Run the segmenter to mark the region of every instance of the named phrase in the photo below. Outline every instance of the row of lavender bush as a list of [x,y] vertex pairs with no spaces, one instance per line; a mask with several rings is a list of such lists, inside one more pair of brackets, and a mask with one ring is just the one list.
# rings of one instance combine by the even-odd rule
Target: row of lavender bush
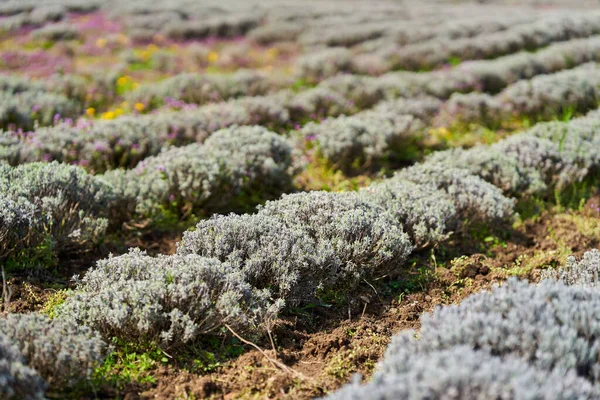
[[163,105],[166,99],[200,105],[212,102],[219,102],[244,96],[260,96],[290,86],[292,82],[288,79],[283,78],[273,78],[264,72],[241,69],[230,75],[220,74],[206,74],[186,73],[173,76],[157,83],[146,83],[126,95],[125,99],[132,103],[142,102],[147,108],[154,108]]
[[[185,233],[183,241],[174,256],[150,257],[139,251],[101,261],[83,279],[74,295],[66,302],[62,310],[63,315],[89,325],[105,334],[116,334],[123,337],[162,341],[165,345],[176,346],[226,324],[239,329],[250,329],[267,325],[282,307],[313,301],[322,291],[343,290],[348,294],[363,279],[399,269],[414,248],[443,240],[449,232],[460,228],[462,221],[496,221],[513,218],[514,201],[502,193],[515,195],[515,187],[503,183],[536,182],[527,193],[533,195],[543,194],[549,188],[564,187],[566,175],[574,184],[598,169],[590,152],[596,136],[597,113],[560,126],[570,134],[569,140],[559,137],[557,124],[548,124],[520,137],[500,142],[497,147],[502,148],[503,168],[483,163],[469,169],[454,167],[452,163],[432,159],[401,171],[394,177],[355,192],[345,193],[312,192],[284,196],[281,200],[268,202],[255,214],[220,216],[200,222],[194,230]],[[493,163],[497,157],[495,148],[488,147]],[[207,292],[200,304],[197,295],[198,291]],[[481,178],[500,185],[495,187]],[[164,294],[157,297],[151,294],[157,292]],[[528,145],[514,144],[520,140]]]
[[[291,148],[285,139],[263,129],[255,128],[242,129],[232,128],[223,132],[203,145],[193,143],[187,147],[171,149],[150,158],[131,171],[117,170],[102,177],[102,182],[110,188],[101,190],[120,200],[119,210],[127,210],[139,217],[156,215],[166,208],[183,215],[185,211],[203,209],[213,210],[226,209],[231,206],[230,201],[241,195],[251,199],[251,193],[261,193],[267,197],[275,196],[290,185]],[[437,153],[432,156],[432,161],[468,169],[501,188],[511,195],[522,193],[541,195],[567,186],[588,173],[596,161],[588,154],[580,155],[577,145],[568,144],[578,136],[558,138],[556,134],[548,137],[556,142],[543,141],[528,132],[488,147]],[[383,103],[372,111],[368,111],[349,117],[327,120],[320,124],[309,124],[300,131],[305,138],[310,137],[328,159],[342,167],[349,167],[358,159],[371,162],[390,156],[427,123],[439,105],[436,99],[412,99]],[[566,88],[556,99],[564,108],[566,99],[583,110],[596,104],[596,85],[592,81],[596,72],[596,65],[586,65],[577,69],[540,77],[536,79],[539,95],[547,99],[549,89]],[[74,201],[82,215],[80,223],[71,222],[76,226],[85,222],[87,228],[79,231],[80,237],[97,237],[103,233],[107,223],[98,224],[99,231],[90,228],[89,218],[102,221],[109,217],[105,205],[110,200]],[[29,226],[27,222],[31,212],[20,215],[16,210],[34,208],[41,210],[38,206],[21,206],[21,197],[5,194],[5,219],[16,226]],[[39,244],[47,235],[31,235],[29,229],[8,229],[5,237],[13,237],[3,252],[29,244]],[[508,99],[524,85],[518,83],[500,95]],[[268,182],[274,185],[272,193],[267,195],[256,186]],[[232,146],[236,151],[229,149],[227,140],[242,140],[247,146]],[[571,87],[578,76],[582,78],[580,85],[587,90],[574,91]],[[48,231],[57,243],[70,235],[55,234],[52,229]],[[33,231],[44,232],[50,222],[41,222]],[[40,165],[29,167],[25,165],[14,170],[43,169]],[[546,125],[541,125],[532,131],[544,132]],[[265,159],[272,163],[272,168],[265,166]],[[265,143],[257,147],[250,143]],[[14,189],[15,185],[6,184]]]
[[596,12],[579,12],[563,15],[553,15],[530,23],[520,24],[503,31],[480,35],[473,38],[455,39],[446,39],[442,38],[406,46],[383,49],[380,53],[383,58],[392,64],[394,68],[414,69],[414,70],[434,68],[449,62],[454,56],[462,60],[484,59],[496,57],[522,50],[534,50],[550,44],[556,42],[585,37],[600,33],[600,14]]
[[[326,119],[318,123],[308,123],[299,130],[300,137],[311,146],[316,147],[322,156],[344,171],[356,170],[356,165],[363,167],[377,164],[383,160],[389,161],[402,156],[403,152],[412,144],[418,143],[427,137],[427,127],[434,125],[472,122],[487,125],[495,125],[506,119],[527,117],[537,121],[561,117],[567,113],[585,112],[597,107],[600,99],[600,70],[594,62],[570,70],[539,76],[512,84],[495,96],[477,93],[453,94],[445,104],[433,97],[425,97],[383,101],[372,109],[348,116]],[[455,162],[459,162],[455,153],[436,153]],[[468,162],[463,162],[460,166],[466,166]]]
[[31,131],[36,129],[40,126],[47,126],[56,125],[59,121],[72,120],[80,117],[86,107],[95,107],[118,98],[115,89],[118,72],[112,72],[106,75],[100,74],[94,76],[68,75],[55,74],[42,81],[30,79],[14,75],[0,75],[0,97],[2,101],[0,108],[0,128],[15,131]]
[[[518,11],[500,7],[470,5],[466,7],[439,7],[434,14],[421,4],[415,4],[411,14],[391,13],[387,10],[362,15],[346,16],[346,19],[358,18],[357,22],[352,24],[334,16],[321,18],[318,24],[311,21],[285,21],[286,25],[281,21],[273,21],[251,31],[248,36],[262,43],[290,40],[292,28],[295,34],[293,38],[305,46],[351,47],[355,46],[360,51],[369,53],[390,45],[404,45],[432,40],[436,38],[448,38],[455,39],[472,37],[506,30],[517,25],[532,22],[550,13],[537,13],[533,10],[522,8]],[[400,25],[397,20],[404,20]]]
[[[81,116],[85,107],[116,99],[115,82],[117,74],[113,76],[87,78],[80,76],[53,76],[43,82],[12,76],[0,76],[0,96],[1,100],[0,115],[0,127],[15,130],[31,131],[36,127],[56,124],[58,120],[75,119]],[[125,100],[132,104],[141,103],[147,110],[164,105],[185,104],[195,104],[199,105],[212,102],[221,102],[234,98],[256,96],[278,91],[292,83],[288,79],[268,77],[265,73],[248,70],[241,70],[231,75],[215,74],[182,74],[171,77],[157,83],[145,84],[125,95]]]
[[[596,31],[591,30],[581,38],[574,36],[574,38],[566,37],[564,41],[552,43],[536,52],[522,51],[517,47],[506,49],[495,58],[474,55],[466,56],[462,48],[456,51],[466,61],[459,64],[458,69],[466,73],[470,72],[480,76],[485,90],[496,91],[517,80],[527,78],[537,74],[553,72],[598,59],[599,40]],[[310,82],[316,82],[340,73],[379,75],[399,68],[410,69],[406,66],[398,66],[399,61],[393,62],[380,55],[368,52],[356,54],[356,50],[340,47],[318,49],[300,57],[296,62],[296,72],[298,76]],[[438,50],[424,50],[428,57],[440,57],[437,63],[448,63],[452,56]],[[497,50],[492,43],[485,42],[485,35],[463,40],[465,41],[482,40],[480,52]],[[414,69],[425,68],[428,63],[422,60],[412,61]],[[402,47],[394,50],[403,57],[411,57],[406,52],[407,48]],[[413,47],[424,47],[428,42],[411,45]],[[508,35],[505,30],[493,35]],[[535,34],[545,33],[534,29]],[[439,47],[444,45],[436,43]]]
[[[310,123],[302,132],[306,137],[322,136],[322,146],[334,163],[351,164],[355,155],[352,148],[357,143],[378,148],[372,158],[383,158],[395,146],[376,144],[389,142],[396,143],[398,138],[415,129],[415,124],[409,124],[413,128],[403,129],[408,121],[398,121],[393,129],[401,133],[375,132],[373,126],[351,133],[351,144],[344,144],[349,125],[364,125],[366,120],[384,120],[394,112],[415,117],[428,126],[436,99],[393,102],[396,98],[429,95],[441,98],[453,95],[443,107],[443,121],[479,122],[485,124],[492,124],[508,117],[552,118],[564,110],[584,111],[597,105],[597,65],[590,63],[567,71],[536,77],[530,81],[519,81],[495,96],[476,93],[460,95],[455,92],[471,91],[478,86],[478,82],[490,80],[484,73],[465,74],[460,70],[426,74],[394,73],[375,78],[351,75],[334,77],[324,81],[318,87],[296,94],[286,91],[260,97],[249,97],[196,108],[138,116],[128,116],[109,121],[62,123],[54,127],[40,128],[31,133],[5,132],[0,135],[0,158],[13,165],[34,161],[53,160],[72,163],[76,162],[93,171],[101,171],[118,167],[131,168],[146,157],[157,154],[168,145],[182,146],[189,143],[202,141],[216,130],[233,125],[263,125],[275,129],[283,129],[310,120],[352,114],[389,99],[371,112],[367,111],[353,117],[343,117],[318,124]],[[417,104],[424,104],[424,110],[418,110]],[[403,109],[403,104],[414,104]]]
[[354,76],[344,76],[333,78],[314,88],[297,93],[284,91],[264,96],[246,97],[222,103],[209,104],[202,107],[137,116],[126,116],[107,121],[82,121],[61,123],[53,127],[41,128],[29,133],[9,131],[0,133],[0,158],[13,165],[34,161],[53,160],[70,163],[77,162],[97,172],[118,167],[130,168],[146,157],[158,154],[167,145],[180,146],[194,142],[201,142],[215,130],[234,125],[263,125],[272,129],[285,130],[308,121],[346,114],[352,114],[371,107],[383,99],[391,99],[414,96],[423,93],[439,97],[447,97],[454,92],[462,91],[475,85],[468,77],[453,73],[434,73],[425,78],[417,74],[401,74],[389,74],[378,78]]
[[474,122],[492,127],[500,125],[504,120],[527,117],[535,121],[562,117],[566,115],[581,112],[585,112],[598,106],[599,101],[600,77],[600,70],[597,63],[587,63],[573,69],[563,71],[553,74],[536,76],[530,80],[523,80],[509,86],[496,95],[491,95],[483,93],[453,94],[445,105],[442,111],[442,120],[459,121],[463,123],[470,123]]
[[469,297],[459,305],[438,307],[433,313],[422,315],[420,332],[409,330],[394,337],[372,380],[367,385],[361,386],[359,376],[354,382],[328,397],[328,399],[376,399],[399,398],[411,399],[448,398],[475,399],[489,398],[502,399],[588,399],[600,396],[598,388],[600,360],[598,355],[600,316],[597,311],[600,304],[599,280],[600,252],[594,250],[586,252],[581,262],[571,257],[564,268],[548,271],[539,285],[511,279],[507,284]]
[[132,219],[160,218],[167,210],[178,216],[235,209],[236,199],[246,208],[268,198],[276,197],[291,186],[291,148],[282,137],[261,127],[234,127],[217,132],[205,144],[193,144],[186,147],[172,149],[147,159],[134,170],[116,170],[104,175],[91,176],[80,167],[56,163],[31,163],[13,167],[0,163],[0,258],[24,262],[42,247],[52,254],[78,250],[103,238],[108,230]]

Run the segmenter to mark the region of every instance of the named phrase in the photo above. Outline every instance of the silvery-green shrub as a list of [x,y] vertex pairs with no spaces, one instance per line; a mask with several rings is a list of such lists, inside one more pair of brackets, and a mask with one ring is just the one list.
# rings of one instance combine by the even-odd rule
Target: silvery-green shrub
[[253,288],[244,278],[244,273],[229,263],[192,254],[168,256],[151,257],[138,250],[132,250],[128,254],[99,261],[78,283],[77,289],[57,311],[58,320],[66,319],[89,326],[108,337],[117,336],[125,340],[158,342],[168,346],[176,346],[186,343],[202,334],[210,333],[228,323],[233,329],[247,330],[255,327],[275,314],[282,305],[276,301],[270,302],[269,291]]
[[0,165],[0,183],[1,201],[4,205],[2,213],[2,220],[6,225],[0,229],[4,238],[0,253],[14,255],[24,250],[32,249],[50,238],[54,252],[76,249],[86,244],[100,239],[107,229],[109,220],[118,207],[120,199],[116,197],[112,187],[100,179],[86,173],[82,168],[55,163],[34,163],[13,167],[6,165]]
[[231,201],[248,197],[248,201],[252,202],[252,195],[257,194],[266,198],[277,196],[291,185],[291,147],[284,138],[259,126],[234,126],[214,133],[205,143],[171,148],[153,157],[148,157],[133,170],[116,170],[108,172],[102,177],[114,186],[120,197],[128,201],[130,211],[136,210],[139,215],[152,215],[161,207],[170,208],[173,204],[180,211],[189,206],[193,210],[231,210]]
[[500,189],[465,169],[448,166],[443,163],[425,162],[425,163],[406,168],[396,173],[392,180],[408,181],[433,188],[445,192],[455,205],[456,209],[463,218],[473,218],[481,220],[504,220],[511,217],[514,213],[515,200],[504,196]]
[[500,357],[511,356],[518,357],[539,369],[549,371],[573,372],[595,384],[600,378],[600,357],[596,350],[600,344],[598,339],[600,294],[597,289],[575,285],[571,286],[547,278],[538,285],[512,279],[507,283],[488,292],[481,292],[471,296],[456,306],[438,307],[433,313],[424,315],[421,319],[421,329],[416,340],[413,332],[404,332],[394,338],[379,369],[380,374],[394,373],[399,367],[394,361],[395,354],[404,352],[407,346],[416,346],[420,353],[438,351],[462,345]]
[[45,399],[44,395],[46,387],[45,383],[35,370],[29,367],[24,359],[17,346],[5,335],[0,332],[0,397],[9,400],[40,400]]
[[557,269],[547,269],[542,272],[542,278],[557,280],[563,282],[568,285],[572,285],[590,287],[597,287],[599,282],[600,262],[600,253],[597,249],[593,249],[584,253],[583,258],[580,260],[573,256],[568,257],[566,265]]
[[87,327],[78,325],[71,322],[56,319],[51,320],[47,316],[35,313],[30,314],[9,314],[4,318],[0,318],[0,333],[6,336],[19,350],[29,367],[34,369],[41,376],[53,387],[71,387],[90,378],[95,368],[104,360],[106,345],[98,335]]
[[467,346],[457,346],[437,351],[420,352],[409,345],[401,351],[386,357],[384,362],[388,367],[384,373],[377,373],[367,385],[360,385],[359,381],[345,386],[326,398],[334,400],[385,399],[398,398],[410,400],[443,399],[459,399],[472,400],[491,399],[506,400],[519,399],[524,400],[545,399],[549,400],[586,399],[600,395],[597,389],[584,379],[580,378],[572,371],[568,373],[541,370],[516,357],[496,357],[485,352],[474,350]]

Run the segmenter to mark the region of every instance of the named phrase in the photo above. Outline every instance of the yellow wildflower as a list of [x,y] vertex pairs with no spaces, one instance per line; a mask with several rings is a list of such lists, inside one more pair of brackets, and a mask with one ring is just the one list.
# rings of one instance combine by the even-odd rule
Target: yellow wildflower
[[86,113],[89,117],[94,117],[96,111],[95,108],[91,107],[89,108],[87,108]]
[[117,83],[118,86],[124,86],[128,84],[131,78],[128,76],[123,76],[118,78]]
[[447,137],[450,133],[448,129],[444,127],[440,127],[438,130],[439,135],[441,135],[443,137]]
[[102,114],[102,119],[107,120],[111,120],[115,118],[116,117],[115,112],[111,111],[109,111]]
[[108,42],[107,41],[105,38],[100,38],[96,40],[96,45],[97,47],[102,49],[105,48]]
[[267,51],[267,56],[271,58],[277,58],[277,57],[279,54],[279,50],[276,48],[269,48]]
[[211,63],[217,62],[219,58],[219,54],[217,52],[213,51],[212,51],[208,53],[208,61]]
[[114,111],[116,117],[117,116],[121,116],[123,113],[124,112],[122,108],[118,108]]
[[137,112],[141,112],[145,109],[145,105],[143,103],[139,103],[139,102],[134,105],[135,110],[139,111]]

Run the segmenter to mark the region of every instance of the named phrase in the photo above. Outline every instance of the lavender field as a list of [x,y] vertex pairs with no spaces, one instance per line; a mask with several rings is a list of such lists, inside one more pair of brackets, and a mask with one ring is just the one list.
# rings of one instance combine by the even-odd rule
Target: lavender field
[[0,399],[303,399],[518,400],[600,399],[600,117],[600,2],[589,0],[304,0],[156,0],[0,0]]

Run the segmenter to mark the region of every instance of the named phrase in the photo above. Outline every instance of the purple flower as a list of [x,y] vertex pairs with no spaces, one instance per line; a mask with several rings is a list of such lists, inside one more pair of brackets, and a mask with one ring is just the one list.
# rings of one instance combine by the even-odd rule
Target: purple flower
[[97,142],[94,142],[94,150],[100,152],[102,152],[108,150],[108,146],[104,143],[99,141],[95,141]]

